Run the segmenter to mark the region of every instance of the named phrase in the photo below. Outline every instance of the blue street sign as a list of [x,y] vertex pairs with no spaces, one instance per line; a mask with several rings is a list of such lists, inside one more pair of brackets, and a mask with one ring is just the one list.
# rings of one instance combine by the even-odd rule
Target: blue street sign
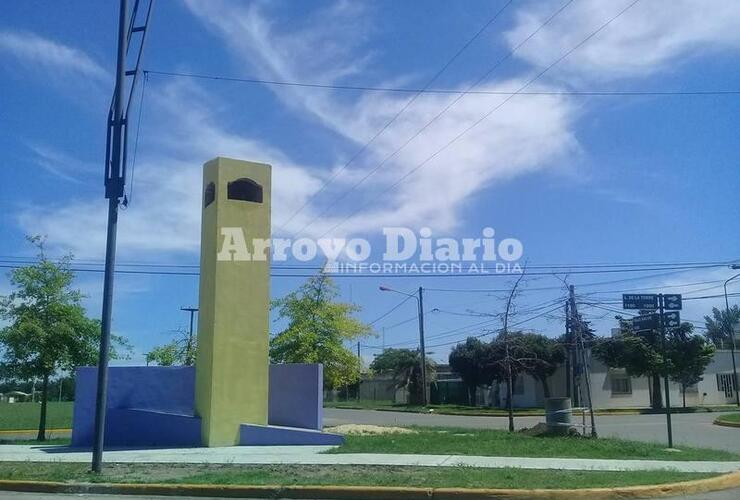
[[658,294],[623,294],[623,309],[638,309],[640,310],[657,309],[659,305],[658,302]]
[[682,294],[664,294],[663,297],[664,305],[664,309],[671,310],[682,310]]
[[638,316],[632,318],[632,325],[633,331],[637,332],[641,331],[654,330],[658,328],[658,314],[653,313],[653,314]]
[[678,328],[680,325],[680,314],[677,310],[672,312],[667,312],[663,313],[663,326],[666,328]]

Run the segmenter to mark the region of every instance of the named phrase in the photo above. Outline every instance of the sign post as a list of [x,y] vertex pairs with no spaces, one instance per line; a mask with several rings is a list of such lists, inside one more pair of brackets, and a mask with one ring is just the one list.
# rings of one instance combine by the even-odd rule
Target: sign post
[[661,343],[664,362],[664,385],[666,418],[668,442],[668,447],[673,449],[673,440],[669,381],[669,377],[666,365],[666,330],[680,327],[680,315],[678,311],[682,309],[682,296],[678,294],[623,294],[623,309],[635,309],[643,311],[649,310],[653,311],[657,309],[658,313],[645,314],[632,318],[632,327],[635,332],[650,330],[658,330],[661,336]]
[[671,412],[670,399],[669,382],[666,358],[666,315],[664,312],[664,295],[659,293],[660,328],[664,365],[664,382],[665,402],[666,418],[668,442],[668,447],[673,449],[673,440],[672,429]]

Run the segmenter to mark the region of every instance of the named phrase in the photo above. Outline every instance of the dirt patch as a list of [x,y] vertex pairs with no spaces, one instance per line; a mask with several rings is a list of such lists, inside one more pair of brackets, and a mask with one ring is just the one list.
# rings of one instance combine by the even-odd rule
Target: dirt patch
[[356,424],[345,424],[323,429],[327,432],[348,435],[371,435],[394,434],[416,434],[417,431],[410,429],[399,427]]

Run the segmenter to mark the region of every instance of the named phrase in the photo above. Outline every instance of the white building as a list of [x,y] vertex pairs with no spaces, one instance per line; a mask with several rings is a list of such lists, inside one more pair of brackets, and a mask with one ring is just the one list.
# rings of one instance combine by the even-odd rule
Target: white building
[[[651,380],[646,377],[629,377],[623,369],[610,369],[593,357],[590,361],[590,370],[593,406],[598,409],[609,408],[643,408],[651,406]],[[732,386],[732,365],[731,352],[727,350],[717,350],[707,369],[701,382],[686,389],[686,406],[704,406],[730,404],[736,402]],[[545,398],[541,384],[529,375],[520,375],[514,385],[513,406],[522,408],[543,407]],[[552,397],[566,397],[566,377],[565,370],[562,365],[548,380]],[[481,399],[488,403],[493,400],[495,406],[505,406],[506,388],[504,384],[500,384],[492,390],[481,390]],[[670,390],[671,406],[683,406],[683,397],[680,385],[670,381]],[[584,405],[586,401],[584,393],[582,401]],[[661,393],[664,386],[661,378]]]

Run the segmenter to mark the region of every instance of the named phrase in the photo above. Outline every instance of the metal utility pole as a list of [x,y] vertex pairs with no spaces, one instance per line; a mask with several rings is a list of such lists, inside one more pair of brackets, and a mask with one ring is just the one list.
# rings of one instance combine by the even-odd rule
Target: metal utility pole
[[427,387],[426,380],[426,357],[424,331],[423,289],[423,287],[418,287],[418,294],[413,294],[404,292],[385,286],[381,286],[378,288],[382,291],[386,291],[398,293],[406,296],[415,298],[417,300],[418,310],[419,332],[420,364],[420,370],[422,386],[422,402],[424,406],[428,405]]
[[[733,371],[733,386],[735,393],[736,403],[739,408],[740,406],[740,388],[738,385],[738,380],[735,356],[735,338],[733,325],[730,322],[730,315],[731,313],[729,305],[727,287],[728,283],[736,278],[740,277],[740,274],[736,274],[728,279],[724,282],[724,295],[726,307],[726,322],[725,320],[728,335],[730,342],[731,355]],[[740,265],[736,264],[730,265],[731,269],[740,269]]]
[[572,398],[571,351],[573,342],[572,341],[572,337],[570,329],[569,306],[569,302],[565,301],[565,338],[567,342],[566,346],[565,369],[566,393],[566,397]]
[[[105,175],[105,196],[108,200],[108,215],[101,323],[101,336],[98,365],[92,465],[92,470],[97,473],[101,471],[106,416],[108,367],[110,347],[114,275],[116,254],[116,242],[119,204],[125,199],[124,192],[126,174],[127,136],[128,113],[132,98],[140,71],[140,65],[149,21],[154,0],[150,0],[143,24],[139,26],[134,26],[141,0],[135,0],[130,22],[128,22],[128,0],[120,0],[117,45],[117,61],[114,93],[108,117]],[[135,69],[131,71],[126,71],[126,56],[134,33],[141,33],[139,49]],[[126,76],[133,76],[127,102],[125,94]]]
[[[597,434],[593,409],[590,378],[590,369],[587,363],[585,351],[585,345],[583,339],[583,325],[580,317],[578,314],[575,298],[574,285],[569,285],[570,310],[573,321],[571,328],[575,330],[576,348],[580,353],[580,357],[579,361],[582,368],[588,402],[590,416],[591,430],[591,437],[596,438]],[[580,386],[580,378],[579,380],[579,388]]]
[[422,401],[424,406],[428,405],[427,383],[426,370],[426,352],[425,348],[424,325],[423,293],[421,285],[418,289],[419,330],[420,340],[421,362],[422,396]]
[[200,309],[191,307],[181,307],[179,310],[191,313],[190,314],[189,329],[188,340],[186,348],[186,354],[185,365],[192,365],[194,360],[192,359],[193,349],[194,320],[194,315]]
[[666,336],[664,314],[664,297],[662,293],[658,294],[659,304],[659,324],[661,337],[663,360],[664,358],[664,382],[665,402],[666,418],[668,441],[668,447],[673,449],[673,440],[671,416],[670,394],[668,370],[666,364]]

